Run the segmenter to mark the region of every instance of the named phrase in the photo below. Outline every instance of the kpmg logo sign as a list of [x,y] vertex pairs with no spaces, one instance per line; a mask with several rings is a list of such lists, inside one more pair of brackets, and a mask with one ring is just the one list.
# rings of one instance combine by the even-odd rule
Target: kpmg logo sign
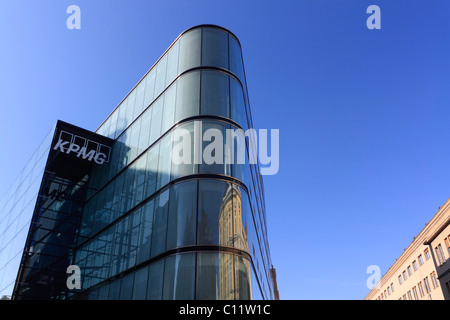
[[96,163],[101,165],[106,162],[109,162],[111,148],[105,145],[83,137],[61,130],[58,141],[53,148],[53,150],[62,152],[66,154],[70,154],[76,157],[89,161],[93,161]]

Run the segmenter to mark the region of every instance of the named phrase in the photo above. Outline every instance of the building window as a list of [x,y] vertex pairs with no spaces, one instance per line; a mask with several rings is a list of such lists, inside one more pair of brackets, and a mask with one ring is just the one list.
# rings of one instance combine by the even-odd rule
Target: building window
[[439,244],[436,248],[435,246],[435,251],[438,258],[439,264],[440,265],[441,265],[446,262],[445,257],[441,244]]
[[399,275],[398,278],[399,284],[402,284],[403,282],[401,275]]
[[395,284],[391,283],[391,291],[394,292],[394,285]]
[[411,266],[408,266],[407,269],[409,277],[410,276],[412,275],[412,270]]
[[403,300],[407,300],[406,294],[403,295]]
[[422,254],[418,256],[419,264],[422,265],[424,264],[423,258]]
[[390,287],[388,285],[387,290],[388,295],[392,294],[391,293]]
[[436,289],[436,288],[440,286],[439,285],[436,274],[434,271],[430,274],[430,276],[433,286],[433,288]]
[[388,291],[384,290],[384,295],[386,299],[387,297],[387,292]]
[[412,289],[415,301],[416,300],[420,299],[419,298],[417,292],[416,286],[415,285]]
[[428,277],[425,277],[424,280],[425,288],[427,293],[430,293],[431,291],[431,286],[430,288]]
[[427,247],[424,251],[425,257],[427,261],[430,257],[430,253]]
[[407,276],[406,271],[403,271],[402,275],[403,273],[403,279],[406,280],[407,278]]
[[419,282],[418,285],[420,296],[420,297],[424,297],[425,294],[423,289],[422,282]]
[[408,296],[408,300],[412,300],[411,290],[410,290],[407,292]]
[[445,244],[447,248],[447,250],[450,256],[450,234],[448,237],[444,239]]
[[415,271],[419,268],[418,267],[416,260],[414,260],[412,264],[413,266],[414,271]]

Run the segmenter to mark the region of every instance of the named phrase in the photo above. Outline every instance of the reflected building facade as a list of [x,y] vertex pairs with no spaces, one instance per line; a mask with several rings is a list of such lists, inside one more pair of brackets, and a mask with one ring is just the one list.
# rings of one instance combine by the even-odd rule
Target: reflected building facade
[[[184,31],[94,133],[72,134],[71,142],[64,145],[58,124],[52,143],[14,289],[13,299],[274,299],[274,285],[271,274],[272,265],[268,243],[264,195],[259,165],[249,164],[247,147],[245,164],[207,164],[194,161],[210,142],[193,139],[191,143],[191,163],[172,163],[172,153],[177,142],[176,129],[184,129],[194,137],[200,121],[202,134],[209,129],[219,130],[225,138],[227,129],[244,130],[253,128],[240,43],[230,31],[214,25],[202,25]],[[81,289],[69,289],[66,284],[68,264],[79,266],[81,273]],[[89,153],[86,142],[73,142],[76,137],[91,135],[90,139],[105,147],[101,154],[106,156],[97,161],[96,152]],[[223,156],[228,155],[224,145]]]

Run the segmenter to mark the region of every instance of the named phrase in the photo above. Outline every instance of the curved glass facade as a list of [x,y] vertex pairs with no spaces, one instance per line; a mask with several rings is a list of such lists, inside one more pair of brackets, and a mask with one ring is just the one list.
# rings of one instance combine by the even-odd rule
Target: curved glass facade
[[[224,28],[204,24],[183,32],[97,130],[92,139],[104,138],[110,149],[105,162],[100,165],[84,163],[83,171],[68,174],[53,164],[53,157],[65,162],[67,154],[81,148],[73,138],[67,150],[62,147],[70,142],[58,142],[49,157],[46,172],[53,166],[58,174],[63,173],[63,178],[80,183],[71,183],[71,194],[77,195],[77,219],[68,220],[63,216],[66,225],[44,231],[53,239],[51,243],[36,240],[39,233],[30,228],[26,251],[31,254],[22,257],[23,270],[19,272],[16,298],[42,297],[60,299],[274,299],[262,180],[258,164],[249,164],[249,143],[243,132],[253,127],[251,116],[240,44],[236,37]],[[81,289],[69,291],[61,280],[43,294],[33,283],[40,283],[47,275],[43,269],[57,265],[62,280],[66,263],[78,266],[81,272]],[[231,148],[223,141],[212,153],[214,161],[203,159],[204,151],[220,141],[211,132],[227,138],[231,132],[241,132],[244,139],[241,150]],[[53,258],[41,266],[36,263],[50,246],[56,247]],[[45,205],[35,208],[34,222],[40,221],[49,210]],[[63,206],[71,216],[74,207],[67,201],[75,199],[58,197],[57,201],[66,200],[66,205],[58,204],[57,213]],[[64,249],[58,248],[62,231],[70,233]],[[74,165],[88,156],[85,151],[71,160]],[[176,147],[187,138],[188,154]],[[173,161],[173,157],[181,154],[190,160],[180,163]],[[54,200],[47,195],[43,199]]]

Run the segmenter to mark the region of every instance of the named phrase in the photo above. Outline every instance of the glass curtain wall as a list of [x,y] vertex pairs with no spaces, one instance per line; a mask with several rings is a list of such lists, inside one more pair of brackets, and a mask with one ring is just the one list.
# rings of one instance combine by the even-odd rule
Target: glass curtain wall
[[[230,32],[220,27],[204,25],[183,32],[98,129],[97,133],[115,139],[110,163],[93,169],[91,176],[78,239],[78,246],[73,263],[80,267],[82,274],[82,290],[71,295],[72,299],[273,299],[270,271],[271,264],[267,235],[263,190],[258,165],[250,165],[248,159],[248,143],[245,148],[245,164],[224,164],[229,152],[224,148],[218,153],[224,162],[217,164],[197,163],[193,160],[202,155],[197,146],[207,147],[210,141],[196,140],[196,130],[200,130],[200,140],[208,129],[218,130],[225,138],[228,130],[244,131],[252,127],[240,43]],[[177,128],[189,133],[191,150],[190,163],[175,164],[171,161],[173,148],[179,141],[174,138]]]

